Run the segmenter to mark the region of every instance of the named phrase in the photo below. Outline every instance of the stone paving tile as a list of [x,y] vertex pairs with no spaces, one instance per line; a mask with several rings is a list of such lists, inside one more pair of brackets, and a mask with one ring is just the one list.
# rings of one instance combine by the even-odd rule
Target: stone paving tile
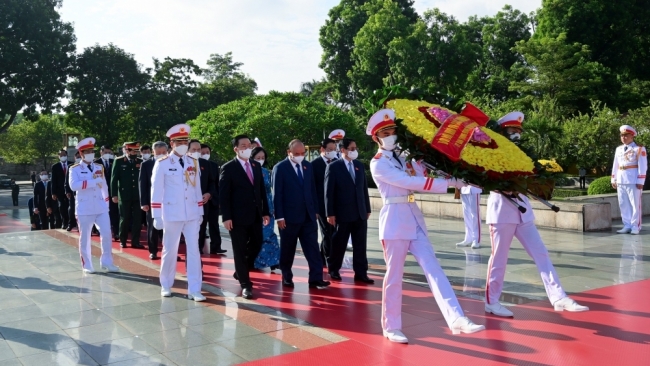
[[233,352],[219,345],[211,344],[194,347],[184,350],[173,351],[165,353],[168,358],[174,362],[180,365],[231,365],[245,362],[246,360]]
[[140,335],[140,338],[147,342],[151,346],[163,354],[172,351],[194,347],[210,343],[211,342],[200,334],[185,327],[184,327],[174,329],[164,330],[160,332],[151,333]]
[[131,332],[116,322],[112,321],[103,323],[82,327],[67,329],[64,331],[79,344],[88,343],[92,344],[102,342],[133,336]]
[[19,358],[23,366],[34,366],[57,365],[70,366],[79,365],[90,366],[99,365],[79,346],[75,344],[75,347],[54,351],[49,351]]
[[34,333],[25,337],[8,340],[7,343],[11,348],[17,357],[22,357],[45,352],[52,351],[57,352],[64,349],[73,348],[77,346],[74,340],[67,335],[63,330],[55,330],[53,331],[38,333]]
[[218,343],[221,346],[233,352],[246,360],[250,361],[262,358],[284,354],[296,351],[297,348],[292,347],[277,339],[264,335],[253,335],[253,336],[231,339]]
[[119,321],[118,323],[135,335],[140,335],[159,332],[169,330],[181,328],[179,322],[165,314],[155,314]]
[[102,365],[131,360],[156,355],[159,353],[152,347],[143,340],[137,337],[127,337],[93,344],[82,342],[80,346],[92,359]]

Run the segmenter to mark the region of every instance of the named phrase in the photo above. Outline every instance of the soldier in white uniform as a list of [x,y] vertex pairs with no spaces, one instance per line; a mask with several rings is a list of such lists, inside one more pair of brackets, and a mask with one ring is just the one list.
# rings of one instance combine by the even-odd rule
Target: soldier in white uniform
[[466,247],[471,246],[472,249],[476,249],[480,248],[481,231],[480,200],[480,195],[483,189],[473,186],[468,185],[460,188],[461,198],[465,228],[465,237],[463,241],[456,244],[459,247]]
[[382,243],[386,265],[382,296],[382,321],[383,335],[393,342],[406,343],[409,341],[401,331],[402,283],[405,259],[408,251],[412,253],[423,270],[435,299],[445,319],[453,334],[472,333],[485,329],[484,325],[476,325],[465,316],[449,282],[440,266],[428,237],[423,215],[414,200],[413,192],[446,193],[448,186],[457,186],[457,181],[453,179],[428,178],[424,176],[425,168],[418,163],[408,163],[393,152],[396,145],[395,114],[392,109],[385,109],[375,113],[371,118],[366,131],[379,146],[379,150],[370,163],[371,173],[384,202],[379,215],[379,238]]
[[119,272],[119,268],[113,265],[111,231],[109,212],[109,200],[108,187],[105,177],[103,165],[93,163],[95,157],[94,151],[95,139],[90,137],[80,141],[76,147],[82,157],[81,161],[70,168],[69,177],[69,183],[70,189],[76,192],[75,207],[80,236],[79,245],[83,273],[94,273],[91,250],[91,232],[93,225],[97,225],[100,232],[100,237],[102,253],[100,259],[100,266],[110,272]]
[[[574,312],[590,310],[588,307],[580,305],[566,295],[560,283],[558,275],[551,261],[547,250],[534,223],[534,214],[528,198],[524,195],[508,192],[491,192],[488,201],[486,222],[489,226],[492,249],[492,253],[488,262],[488,268],[486,284],[485,311],[499,316],[512,317],[513,313],[499,302],[502,290],[509,250],[514,236],[518,239],[528,254],[534,260],[543,282],[548,297],[556,312],[565,310]],[[512,112],[498,121],[507,136],[512,140],[518,140],[523,132],[522,125],[524,115],[520,112]],[[526,213],[521,213],[515,205],[502,194],[507,194],[520,205],[526,208]]]
[[616,149],[612,171],[611,179],[612,187],[617,189],[621,217],[624,225],[622,229],[617,231],[617,233],[629,233],[637,235],[641,229],[642,207],[642,191],[646,176],[647,164],[647,154],[645,148],[636,144],[633,140],[637,133],[635,129],[627,124],[620,127],[620,136],[623,144]]
[[[170,139],[173,150],[171,154],[156,161],[152,173],[151,204],[152,215],[155,229],[163,229],[163,246],[161,267],[160,271],[161,295],[165,297],[171,296],[171,288],[174,282],[176,272],[177,256],[181,232],[184,236],[186,243],[198,243],[199,228],[203,218],[203,199],[201,191],[199,165],[197,160],[186,155],[188,148],[190,128],[187,124],[178,124],[168,130],[167,135]],[[204,301],[205,297],[201,293],[202,279],[200,255],[197,245],[186,245],[187,255],[186,259],[188,290],[188,298],[197,301]]]

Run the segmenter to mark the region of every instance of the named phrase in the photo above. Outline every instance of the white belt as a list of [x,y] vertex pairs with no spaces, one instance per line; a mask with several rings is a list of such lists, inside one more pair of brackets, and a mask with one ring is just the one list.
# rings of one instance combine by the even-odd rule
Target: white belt
[[402,196],[388,197],[384,198],[384,204],[386,205],[390,204],[411,203],[415,202],[415,195],[411,194],[406,196]]

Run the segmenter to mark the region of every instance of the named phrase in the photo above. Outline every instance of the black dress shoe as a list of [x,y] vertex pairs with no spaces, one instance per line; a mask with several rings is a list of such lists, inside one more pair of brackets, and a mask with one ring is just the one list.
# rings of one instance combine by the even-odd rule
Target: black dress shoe
[[211,251],[210,254],[223,254],[227,252],[227,250],[221,249],[217,249],[219,250]]
[[132,244],[132,248],[140,249],[144,249],[144,246],[141,244]]
[[329,281],[325,281],[321,280],[319,281],[313,281],[309,282],[309,288],[312,288],[323,289],[329,286],[330,286],[331,283]]
[[179,256],[177,256],[177,261],[182,261],[182,258]]
[[126,248],[127,246],[127,244],[126,243],[122,243],[120,244],[121,248]]
[[[233,278],[238,281],[239,281],[239,277],[235,271],[233,274]],[[253,282],[251,281],[249,281],[252,286],[253,284]]]
[[158,259],[157,255],[153,253],[150,253],[149,257],[151,260],[155,260]]
[[66,229],[66,231],[70,232],[72,230],[72,226],[68,226]]
[[360,282],[368,284],[373,284],[376,282],[373,280],[366,275],[364,276],[355,276],[354,279],[355,282]]
[[252,288],[244,288],[242,291],[242,297],[245,299],[252,299],[253,297],[253,293]]
[[284,287],[293,288],[295,287],[294,282],[289,280],[284,280],[283,278],[282,285]]
[[342,278],[338,271],[331,271],[333,272],[329,272],[329,275],[332,280],[338,281],[342,281]]

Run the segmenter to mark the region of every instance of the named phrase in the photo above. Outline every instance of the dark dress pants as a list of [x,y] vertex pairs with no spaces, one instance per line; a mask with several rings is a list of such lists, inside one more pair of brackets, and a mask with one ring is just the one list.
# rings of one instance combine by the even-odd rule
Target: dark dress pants
[[158,230],[154,228],[153,223],[152,211],[148,210],[146,213],[147,229],[147,237],[148,251],[152,254],[157,255],[158,249],[158,244],[162,236],[163,230]]
[[199,231],[199,235],[198,246],[200,254],[203,254],[203,250],[205,245],[206,235],[206,231],[209,218],[209,214],[208,205],[204,203],[203,209],[204,207],[203,219],[200,225]]
[[53,222],[52,226],[50,226],[50,229],[60,229],[62,226],[62,219],[59,206],[60,202],[60,197],[57,201],[53,201],[53,205],[51,206],[52,212],[50,215],[50,220],[48,220]]
[[323,281],[323,264],[318,243],[318,227],[315,219],[301,223],[287,223],[285,229],[280,230],[280,268],[282,272],[283,279],[289,281],[293,280],[292,266],[294,261],[297,245],[297,241],[300,240],[302,250],[309,266],[309,282]]
[[220,234],[219,223],[219,207],[210,202],[207,206],[209,211],[208,215],[208,219],[210,239],[210,253],[215,253],[217,251],[222,249],[222,239]]
[[16,194],[12,193],[12,202],[13,206],[18,206],[18,194]]
[[252,288],[249,274],[249,270],[254,268],[254,262],[261,248],[263,238],[262,229],[263,225],[261,217],[257,217],[251,225],[242,225],[233,220],[233,227],[230,231],[230,235],[232,243],[235,267],[235,271],[239,279],[240,284],[242,288]]
[[53,229],[55,228],[55,224],[53,215],[49,215],[47,214],[47,210],[43,209],[45,210],[39,210],[38,217],[40,230],[44,230]]
[[71,193],[71,197],[68,200],[68,216],[69,218],[68,223],[68,227],[72,228],[77,227],[77,224],[75,210],[75,195]]
[[141,211],[139,199],[132,200],[120,200],[118,203],[120,214],[120,241],[123,245],[126,243],[130,226],[132,238],[131,242],[132,246],[136,246],[140,245],[140,232],[142,227],[141,218]]
[[351,235],[353,250],[353,268],[355,276],[366,277],[368,268],[367,253],[367,220],[360,220],[349,222],[337,222],[337,228],[332,240],[332,248],[328,262],[328,270],[330,273],[340,271],[344,258],[347,247],[348,239]]
[[62,228],[66,229],[69,224],[69,211],[68,213],[69,205],[69,200],[65,194],[62,196],[57,196],[57,201],[58,203],[54,206],[58,206],[59,210],[58,216],[55,216],[56,224],[56,228]]
[[120,214],[119,210],[118,203],[114,203],[111,198],[109,201],[109,216],[111,224],[111,227],[113,234],[114,239],[119,237],[120,227]]
[[321,238],[320,248],[321,256],[323,264],[327,263],[327,259],[331,250],[332,237],[336,229],[333,225],[329,224],[326,217],[319,216],[318,221],[319,226],[321,230],[322,237]]

